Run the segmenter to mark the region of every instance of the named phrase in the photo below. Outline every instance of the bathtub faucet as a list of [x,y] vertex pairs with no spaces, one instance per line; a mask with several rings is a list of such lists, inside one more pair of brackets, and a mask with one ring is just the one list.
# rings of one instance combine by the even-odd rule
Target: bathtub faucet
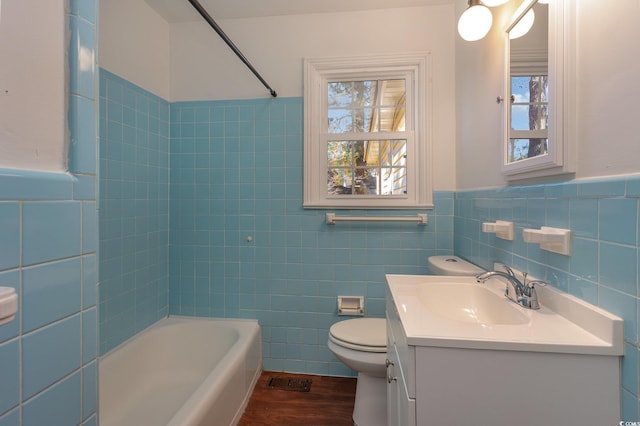
[[[493,277],[501,277],[506,279],[508,283],[505,289],[505,296],[522,307],[536,310],[540,308],[535,287],[536,284],[540,284],[547,285],[543,282],[538,280],[527,282],[527,273],[524,273],[524,282],[520,281],[509,267],[504,267],[508,272],[496,271],[490,271],[479,274],[476,277],[477,282],[482,283]],[[515,289],[515,295],[510,291],[509,284]]]

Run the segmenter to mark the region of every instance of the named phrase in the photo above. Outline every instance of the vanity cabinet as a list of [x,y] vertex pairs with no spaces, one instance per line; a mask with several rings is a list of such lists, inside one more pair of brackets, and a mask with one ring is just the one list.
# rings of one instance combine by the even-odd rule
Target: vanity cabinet
[[[407,345],[406,338],[403,333],[397,313],[389,315],[390,309],[395,310],[387,296],[387,379],[388,386],[387,395],[387,425],[416,425],[415,377],[414,348]],[[389,319],[396,317],[395,321]]]
[[440,426],[444,425],[469,426],[504,426],[577,425],[597,426],[618,424],[620,420],[620,357],[589,353],[587,348],[579,348],[571,353],[558,346],[558,352],[548,351],[503,349],[498,343],[496,351],[484,342],[478,344],[442,335],[430,340],[412,334],[403,324],[403,316],[413,308],[403,300],[397,304],[388,285],[386,297],[388,377],[387,400],[388,426]]

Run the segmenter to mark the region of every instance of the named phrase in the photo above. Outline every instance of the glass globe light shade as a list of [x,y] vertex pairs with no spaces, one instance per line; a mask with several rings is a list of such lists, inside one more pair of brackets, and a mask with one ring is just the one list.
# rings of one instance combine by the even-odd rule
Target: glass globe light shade
[[460,17],[458,23],[458,32],[463,39],[467,41],[474,41],[479,40],[486,36],[490,29],[492,24],[492,15],[489,9],[485,6],[481,4],[477,4],[468,8]]
[[510,0],[482,0],[482,3],[486,6],[490,7],[494,7],[499,6],[505,3]]
[[523,36],[529,32],[532,27],[535,20],[535,14],[533,9],[530,9],[511,30],[509,33],[509,39],[516,39]]

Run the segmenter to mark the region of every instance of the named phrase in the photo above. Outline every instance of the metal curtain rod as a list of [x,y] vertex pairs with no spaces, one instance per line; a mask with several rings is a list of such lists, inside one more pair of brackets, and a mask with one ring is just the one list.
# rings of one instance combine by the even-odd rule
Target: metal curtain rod
[[250,70],[270,92],[271,96],[275,98],[277,94],[262,77],[237,47],[224,32],[203,7],[198,0],[188,0],[191,4],[208,23],[234,52],[238,57]]
[[428,220],[427,218],[427,214],[417,214],[413,216],[407,216],[393,217],[385,216],[381,217],[369,216],[338,216],[334,213],[327,212],[326,215],[326,225],[333,225],[339,221],[347,221],[351,222],[355,221],[372,222],[415,222],[420,225],[427,225]]

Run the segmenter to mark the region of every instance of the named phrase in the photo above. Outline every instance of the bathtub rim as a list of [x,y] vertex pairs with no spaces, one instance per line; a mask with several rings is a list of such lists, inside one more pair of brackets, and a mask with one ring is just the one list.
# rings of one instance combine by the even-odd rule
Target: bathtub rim
[[261,327],[257,319],[243,318],[233,318],[211,317],[202,317],[183,315],[168,315],[161,318],[135,334],[111,349],[104,354],[97,356],[98,363],[99,362],[126,345],[141,337],[142,334],[155,328],[159,328],[166,325],[165,322],[172,319],[190,321],[199,321],[199,320],[215,322],[238,322],[257,323],[259,330]]

